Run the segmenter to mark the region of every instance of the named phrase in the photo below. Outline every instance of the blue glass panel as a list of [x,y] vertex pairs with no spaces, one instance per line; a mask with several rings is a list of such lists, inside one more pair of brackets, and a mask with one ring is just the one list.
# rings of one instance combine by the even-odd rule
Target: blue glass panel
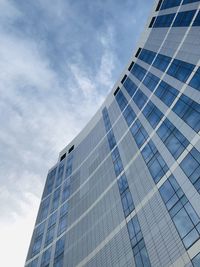
[[177,6],[179,6],[181,2],[181,0],[164,0],[162,4],[160,9],[162,10],[163,9],[171,8]]
[[193,26],[200,26],[200,10],[197,15],[197,16],[194,21]]
[[157,16],[156,20],[153,26],[154,28],[163,27],[169,27],[171,25],[174,18],[175,17],[175,13],[171,13],[173,14],[161,15],[162,16]]
[[126,217],[134,210],[134,206],[131,194],[129,189],[125,189],[127,190],[121,195],[121,199],[124,213],[125,217]]
[[137,79],[141,81],[145,75],[147,71],[145,70],[147,69],[145,69],[139,65],[135,63],[135,64],[131,70],[131,72]]
[[158,134],[164,143],[175,159],[177,159],[180,155],[185,149],[189,144],[189,142],[183,134],[167,119],[165,119],[165,120],[162,124],[157,131]]
[[183,4],[182,2],[183,6],[185,4],[196,2],[199,2],[199,0],[183,0]]
[[49,248],[43,253],[41,261],[41,265],[39,266],[44,267],[48,267],[50,262],[51,252],[51,248]]
[[56,257],[63,253],[64,252],[65,240],[65,236],[61,237],[56,243],[55,253],[55,257]]
[[35,259],[28,264],[27,267],[37,267],[38,262],[38,258]]
[[128,102],[127,100],[121,91],[120,90],[116,96],[116,99],[118,103],[121,110],[122,112],[126,106],[127,106]]
[[190,86],[198,90],[199,92],[200,90],[200,68],[198,68],[198,69],[191,80],[189,84]]
[[136,115],[134,111],[133,110],[129,104],[125,110],[124,110],[123,114],[126,121],[128,125],[129,126],[130,126],[136,117]]
[[151,64],[154,59],[156,55],[156,53],[152,51],[150,51],[146,49],[142,49],[142,51],[140,53],[138,58],[143,61],[149,64]]
[[200,194],[199,187],[199,182],[198,182],[200,179],[200,155],[199,151],[194,148],[188,153],[188,154],[182,161],[180,164],[180,166],[185,173],[187,177],[188,177],[195,187]]
[[127,77],[124,83],[123,84],[123,85],[130,96],[132,97],[135,92],[137,89],[137,87],[133,81],[128,77]]
[[200,105],[188,97],[184,95],[181,95],[179,99],[173,109],[174,112],[181,118],[191,127],[197,132],[200,130]]
[[200,253],[198,254],[192,259],[192,264],[193,262],[194,267],[199,267],[200,265]]
[[144,115],[147,119],[153,128],[156,127],[162,118],[163,117],[163,113],[150,101],[149,101],[143,111],[142,111]]
[[153,66],[158,69],[164,72],[168,66],[171,60],[171,58],[167,56],[160,54],[158,54],[154,62],[153,61]]
[[192,72],[195,66],[192,64],[176,59],[174,59],[171,64],[167,72],[167,74],[168,74],[177,79],[183,82],[186,82],[188,78]]
[[122,175],[118,180],[118,185],[120,194],[121,194],[128,188],[128,184],[127,179],[125,175]]
[[159,191],[164,202],[165,203],[171,217],[184,244],[186,248],[188,248],[198,239],[199,239],[198,227],[200,224],[200,220],[197,214],[189,202],[187,198],[178,184],[175,179],[173,175],[171,175],[167,181],[160,187]]
[[155,92],[155,95],[165,103],[168,107],[171,106],[171,105],[175,99],[178,94],[178,90],[177,90],[165,82],[163,80],[159,85]]
[[145,78],[143,82],[144,85],[151,91],[153,91],[159,82],[160,80],[159,78],[151,73],[148,73]]
[[147,139],[148,137],[148,135],[146,131],[138,119],[132,126],[130,130],[139,148],[142,146]]
[[134,97],[133,98],[134,102],[135,102],[139,109],[143,109],[142,108],[147,101],[148,99],[146,95],[139,89],[138,90]]
[[193,18],[196,11],[197,10],[189,10],[191,11],[179,12],[172,26],[173,27],[185,27],[189,26]]

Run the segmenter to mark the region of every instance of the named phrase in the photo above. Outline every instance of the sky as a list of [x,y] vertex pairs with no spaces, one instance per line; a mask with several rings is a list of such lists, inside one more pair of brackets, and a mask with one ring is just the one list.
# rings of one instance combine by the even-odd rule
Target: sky
[[47,172],[57,161],[59,152],[78,134],[97,110],[121,74],[134,50],[141,34],[152,6],[153,0],[55,0],[0,0],[0,123],[1,127],[0,134],[0,234],[1,267],[19,267],[24,266],[26,256]]

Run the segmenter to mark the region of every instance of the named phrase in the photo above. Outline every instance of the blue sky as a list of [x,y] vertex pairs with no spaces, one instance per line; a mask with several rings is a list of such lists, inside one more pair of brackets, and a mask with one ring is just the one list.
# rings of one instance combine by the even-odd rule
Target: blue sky
[[23,266],[27,251],[47,171],[57,160],[59,151],[81,130],[103,101],[123,70],[133,52],[152,6],[153,0],[59,0],[55,1],[39,0],[30,1],[26,0],[0,0],[0,103],[1,124],[0,139],[0,207],[1,211],[0,230],[0,250],[3,251],[2,266],[7,267],[13,266],[18,267]]

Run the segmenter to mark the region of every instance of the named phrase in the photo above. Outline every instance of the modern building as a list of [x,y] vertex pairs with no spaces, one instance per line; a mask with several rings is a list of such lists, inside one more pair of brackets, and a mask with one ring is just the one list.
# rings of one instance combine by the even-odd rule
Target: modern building
[[48,174],[35,226],[26,262],[26,267],[79,267],[83,266],[92,267],[123,267],[127,266],[146,267],[167,267],[200,266],[200,26],[200,0],[164,0],[156,1],[138,47],[117,83],[93,118],[77,137],[61,151],[58,161]]

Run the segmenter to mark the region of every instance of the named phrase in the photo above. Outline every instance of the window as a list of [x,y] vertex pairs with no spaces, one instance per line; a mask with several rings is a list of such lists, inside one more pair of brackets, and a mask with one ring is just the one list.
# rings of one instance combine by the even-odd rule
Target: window
[[126,80],[123,84],[123,85],[130,96],[131,98],[136,91],[137,89],[138,88],[132,80],[131,80],[128,76]]
[[117,176],[123,171],[123,167],[122,162],[120,157],[118,158],[113,162],[114,166],[114,168],[116,176]]
[[200,265],[200,253],[196,255],[192,260],[193,266],[195,267],[199,267]]
[[43,235],[40,235],[39,237],[35,239],[33,245],[32,246],[32,250],[31,257],[35,256],[38,252],[39,254],[39,252],[41,248],[42,243]]
[[164,72],[167,68],[171,60],[171,58],[165,55],[159,54],[158,54],[155,59],[152,65],[156,68]]
[[136,267],[149,267],[151,266],[149,258],[147,252],[141,229],[138,221],[137,216],[134,216],[128,223],[127,225],[129,236],[131,243],[132,248],[134,256],[135,262]]
[[187,124],[191,127],[194,131],[199,132],[200,128],[200,105],[188,97],[184,95],[181,95],[175,106],[174,106],[172,110]]
[[49,218],[48,223],[48,227],[49,229],[52,225],[56,224],[57,216],[57,211],[55,211]]
[[111,151],[116,145],[116,141],[114,135],[113,130],[110,130],[107,135],[107,137],[110,149]]
[[56,181],[55,186],[56,187],[57,187],[61,184],[63,176],[64,169],[64,165],[62,163],[59,167]]
[[143,105],[144,106],[148,99],[146,95],[139,89],[138,90],[134,97],[133,98],[134,102],[135,102],[139,109],[142,109]]
[[63,267],[64,250],[65,240],[65,236],[61,237],[56,243],[56,245],[54,259],[54,263],[53,267]]
[[62,202],[64,202],[69,198],[70,194],[70,186],[68,182],[69,181],[65,181],[63,187],[62,198]]
[[53,267],[63,267],[63,265],[64,253],[63,253],[54,259],[54,263]]
[[55,224],[53,225],[49,228],[48,229],[46,235],[45,243],[45,247],[51,243],[53,241],[55,229]]
[[166,146],[174,158],[177,159],[182,153],[189,144],[189,142],[183,134],[167,119],[165,119],[165,120],[162,124],[157,131],[157,132],[159,136]]
[[155,95],[161,100],[162,100],[169,108],[177,96],[178,94],[178,90],[174,88],[165,82],[163,81],[161,81],[161,82],[158,86],[155,92]]
[[35,259],[29,263],[27,267],[37,267],[38,262],[38,258]]
[[55,257],[56,257],[63,253],[64,252],[65,240],[65,236],[61,237],[56,243],[55,253]]
[[193,26],[200,26],[200,11],[199,11],[194,21]]
[[60,217],[61,217],[67,214],[68,212],[69,205],[67,202],[61,206],[60,211]]
[[104,108],[102,112],[103,116],[104,123],[106,130],[106,132],[109,132],[111,128],[111,123],[109,117],[108,112],[106,108]]
[[118,103],[121,110],[122,112],[128,103],[127,99],[125,97],[121,91],[118,91],[120,92],[116,95],[116,99]]
[[199,239],[200,231],[200,220],[198,216],[189,202],[187,198],[182,190],[176,181],[176,180],[172,174],[165,183],[161,186],[159,190],[162,198],[172,219],[181,238],[186,248],[187,249]]
[[43,253],[41,261],[41,267],[48,267],[50,263],[51,252],[51,248],[48,249]]
[[128,188],[122,193],[121,198],[122,204],[125,217],[126,217],[134,210],[134,206],[131,194],[129,188]]
[[168,75],[170,75],[175,78],[183,82],[186,82],[193,70],[195,66],[192,64],[176,59],[174,59],[171,64],[167,72]]
[[45,186],[44,192],[43,194],[43,198],[50,194],[52,192],[54,184],[56,172],[56,168],[54,169],[50,172],[48,173],[47,180]]
[[149,101],[143,111],[142,111],[144,115],[149,122],[154,129],[158,124],[162,118],[163,117],[163,113],[150,101]]
[[181,0],[164,0],[162,6],[161,5],[161,10],[174,7],[177,6],[179,6],[181,2]]
[[199,193],[200,193],[200,152],[196,149],[194,147],[182,161],[180,164],[180,166],[186,175]]
[[119,152],[118,148],[116,147],[112,152],[111,154],[114,167],[116,177],[117,176],[123,171],[123,166],[121,158]]
[[142,50],[138,58],[143,61],[149,64],[151,64],[153,61],[156,55],[156,53],[152,51],[150,51],[146,49],[142,49]]
[[143,79],[143,84],[151,91],[153,91],[156,87],[158,84],[160,80],[158,77],[149,72],[146,76],[144,80]]
[[170,14],[158,16],[157,17],[153,26],[154,28],[165,27],[170,27],[175,16],[175,13],[171,13],[173,14]]
[[37,223],[41,222],[42,221],[47,217],[49,209],[50,201],[50,197],[47,198],[42,201],[40,205],[39,214],[37,219]]
[[58,236],[64,232],[67,228],[67,216],[65,215],[61,217],[59,221],[58,228],[57,236]]
[[72,167],[73,157],[73,153],[71,154],[69,154],[67,160],[66,167],[65,178],[69,177],[71,175],[72,171]]
[[185,4],[196,2],[200,1],[198,0],[183,0],[183,4],[182,2],[183,6]]
[[141,65],[135,64],[131,70],[131,72],[137,79],[141,81],[145,75],[147,71],[142,67],[140,66]]
[[130,105],[127,106],[127,107],[123,112],[124,117],[128,125],[129,126],[130,126],[136,117],[136,115],[132,109]]
[[191,80],[189,84],[190,86],[198,90],[199,92],[200,90],[200,66],[198,69]]
[[60,196],[61,188],[59,187],[54,193],[51,206],[51,212],[58,208]]
[[150,140],[141,152],[144,159],[146,163],[150,173],[155,183],[159,182],[159,181],[164,175],[168,170],[168,167],[164,160],[160,154],[152,141]]
[[190,10],[192,11],[179,12],[172,26],[173,27],[184,27],[189,26],[193,18],[196,11],[197,10]]
[[130,130],[131,130],[132,135],[135,140],[135,141],[139,148],[142,146],[147,139],[148,137],[148,135],[146,131],[138,119],[137,119],[135,123],[133,125]]
[[128,188],[128,184],[126,176],[124,174],[118,179],[117,183],[118,181],[118,186],[120,194],[121,194]]

